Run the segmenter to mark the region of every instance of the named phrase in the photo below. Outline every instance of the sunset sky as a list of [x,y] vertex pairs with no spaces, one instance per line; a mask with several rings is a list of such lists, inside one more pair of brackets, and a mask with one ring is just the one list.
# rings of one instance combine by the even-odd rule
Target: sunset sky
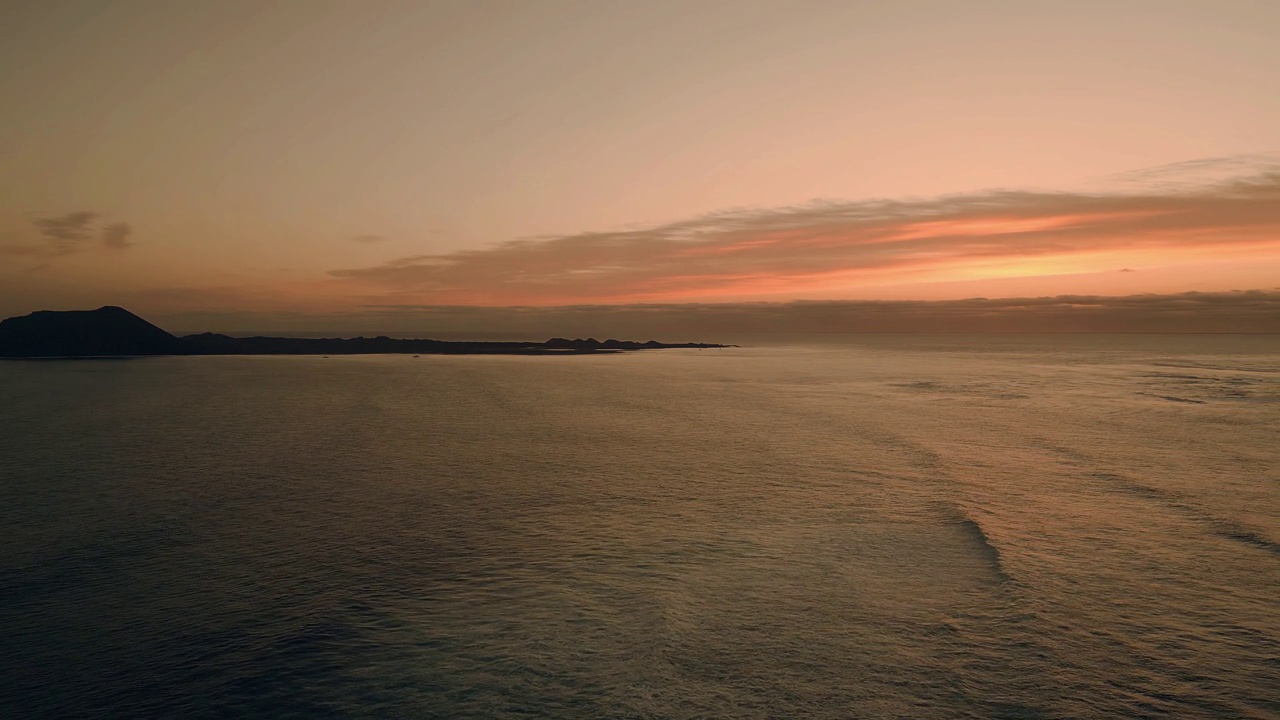
[[[293,2],[0,0],[0,316],[117,304],[179,330],[441,330],[566,329],[585,306],[598,326],[617,319],[711,317],[738,328],[827,330],[894,329],[949,329],[948,318],[983,304],[984,329],[1030,329],[1001,319],[1051,305],[1039,329],[1280,331],[1280,3],[1253,0],[937,1],[588,0]],[[1112,319],[1083,326],[1062,312],[1087,307]]]

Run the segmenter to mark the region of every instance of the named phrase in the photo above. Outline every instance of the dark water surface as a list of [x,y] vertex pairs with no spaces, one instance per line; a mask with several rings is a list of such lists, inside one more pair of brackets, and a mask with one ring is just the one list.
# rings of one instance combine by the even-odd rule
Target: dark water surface
[[0,364],[0,717],[891,717],[936,718],[1280,717],[1280,338],[857,336],[777,346],[588,357],[222,357]]

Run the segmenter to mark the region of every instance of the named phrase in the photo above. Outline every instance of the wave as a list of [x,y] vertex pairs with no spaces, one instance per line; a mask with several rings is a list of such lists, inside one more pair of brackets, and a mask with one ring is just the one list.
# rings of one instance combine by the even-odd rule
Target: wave
[[985,561],[992,573],[1001,584],[1010,583],[1013,579],[1006,567],[999,549],[990,537],[980,522],[958,505],[948,504],[942,507],[944,521],[961,529],[965,537],[969,539],[975,553]]
[[1163,507],[1176,512],[1204,526],[1213,534],[1219,537],[1237,542],[1275,554],[1280,555],[1280,543],[1268,538],[1259,531],[1247,527],[1241,523],[1216,516],[1190,503],[1177,493],[1145,485],[1113,473],[1091,473],[1094,478],[1110,483],[1117,490],[1158,503]]

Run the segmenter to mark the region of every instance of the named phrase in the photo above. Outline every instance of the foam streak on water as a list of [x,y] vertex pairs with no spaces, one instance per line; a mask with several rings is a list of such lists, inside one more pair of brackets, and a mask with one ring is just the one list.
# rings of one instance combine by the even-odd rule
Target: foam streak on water
[[226,357],[0,364],[0,715],[7,717],[912,717],[917,718],[1280,717],[1280,341],[1274,338],[852,337],[838,341],[594,357]]

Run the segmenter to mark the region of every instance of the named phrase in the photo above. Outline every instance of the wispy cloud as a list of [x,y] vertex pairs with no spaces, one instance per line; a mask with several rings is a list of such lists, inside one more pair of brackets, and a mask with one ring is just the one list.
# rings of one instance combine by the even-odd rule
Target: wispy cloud
[[107,225],[101,230],[101,238],[104,246],[109,249],[115,250],[119,250],[127,248],[135,244],[128,240],[132,232],[132,227],[128,223],[118,222]]
[[50,249],[59,255],[77,251],[83,242],[89,239],[92,233],[92,223],[98,215],[88,211],[75,211],[62,216],[36,219],[33,223]]
[[34,242],[10,242],[0,245],[0,255],[56,257],[74,254],[92,248],[96,245],[111,251],[123,250],[135,245],[129,239],[132,233],[132,226],[125,222],[111,222],[99,227],[100,214],[83,210],[50,217],[38,218],[32,221],[38,239]]
[[1252,153],[1190,160],[1117,174],[1106,179],[1106,185],[1135,188],[1140,190],[1162,192],[1190,190],[1272,172],[1280,166],[1280,153]]
[[1172,263],[1223,250],[1280,250],[1280,165],[1260,173],[1199,187],[1124,193],[1066,193],[994,191],[921,200],[824,202],[797,207],[728,211],[653,227],[509,241],[487,249],[412,256],[372,267],[335,270],[330,275],[426,302],[481,305],[611,303],[823,297],[863,285],[978,277],[1022,276],[1077,271],[1114,271],[1118,264],[1150,258]]

